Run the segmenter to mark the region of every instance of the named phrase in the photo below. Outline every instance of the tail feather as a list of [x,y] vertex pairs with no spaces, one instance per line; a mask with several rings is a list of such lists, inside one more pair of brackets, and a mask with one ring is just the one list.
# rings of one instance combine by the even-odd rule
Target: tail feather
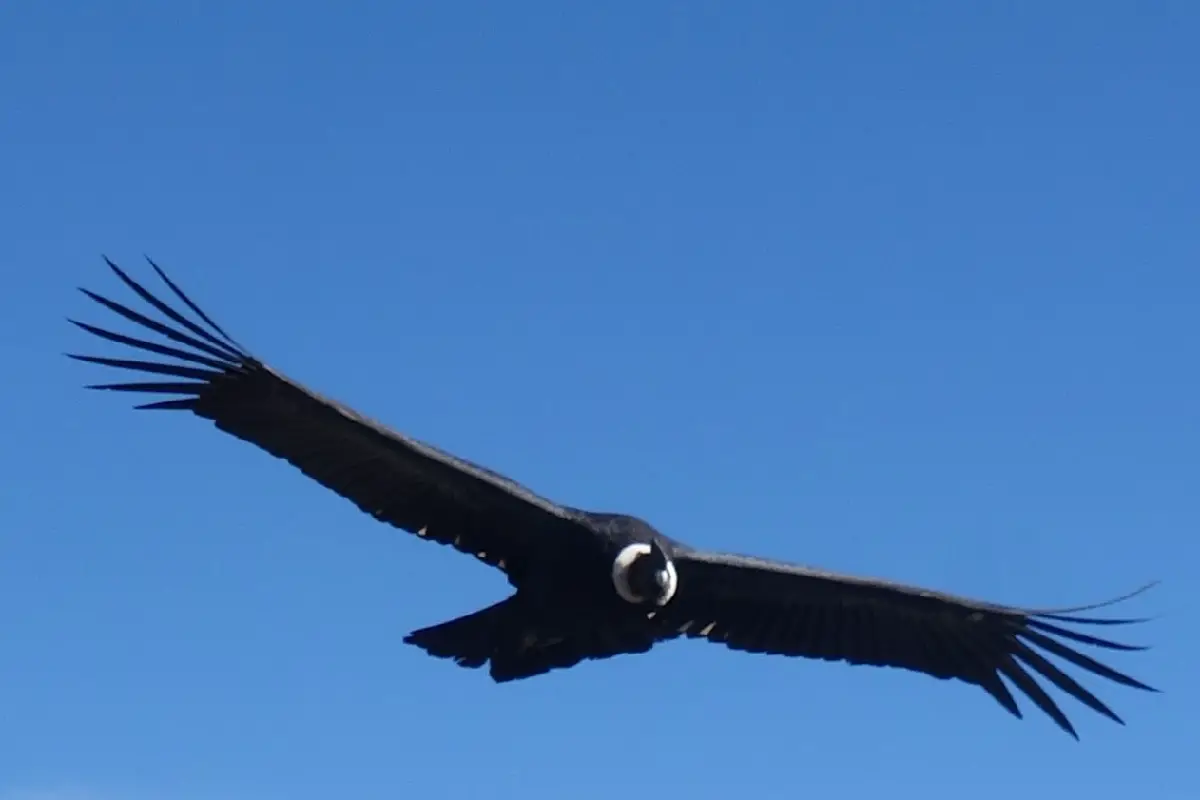
[[593,626],[562,628],[529,613],[514,595],[506,600],[465,616],[412,632],[405,637],[405,642],[419,647],[432,656],[454,660],[459,666],[475,669],[490,663],[489,675],[498,683],[527,678],[554,670],[572,667],[585,659],[602,659],[625,653],[640,653],[648,651],[654,643],[654,636],[646,631],[625,631],[600,622]]
[[502,640],[511,626],[513,615],[509,599],[462,617],[411,632],[404,638],[404,642],[419,647],[433,657],[453,659],[458,665],[468,668],[479,668],[485,665],[495,652],[497,643]]

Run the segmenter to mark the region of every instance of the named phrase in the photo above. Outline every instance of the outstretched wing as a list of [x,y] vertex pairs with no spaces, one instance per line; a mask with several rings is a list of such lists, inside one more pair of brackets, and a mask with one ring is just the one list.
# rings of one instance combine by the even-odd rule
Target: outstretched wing
[[151,376],[151,380],[95,385],[87,388],[165,396],[136,408],[189,411],[213,422],[219,428],[284,460],[378,519],[415,534],[456,548],[506,572],[513,581],[539,545],[584,546],[588,532],[571,510],[539,496],[510,479],[390,429],[337,402],[310,391],[252,356],[217,325],[153,262],[149,262],[170,291],[194,315],[192,319],[160,300],[106,258],[111,270],[144,301],[167,318],[165,323],[85,289],[80,291],[107,309],[175,344],[148,341],[73,320],[73,324],[102,339],[161,357],[151,361],[69,354],[71,358]]
[[1070,721],[1030,671],[1108,718],[1124,723],[1109,707],[1045,657],[1043,652],[1126,686],[1157,691],[1064,644],[1064,640],[1114,650],[1143,650],[1073,630],[1066,626],[1113,626],[1141,621],[1085,618],[1072,613],[1098,607],[1046,610],[1012,608],[879,580],[859,578],[745,556],[689,551],[674,556],[679,579],[678,594],[664,612],[663,622],[688,637],[701,637],[736,650],[903,668],[943,679],[956,679],[980,686],[1012,714],[1022,717],[1016,702],[1000,676],[1006,678],[1070,735],[1078,737]]

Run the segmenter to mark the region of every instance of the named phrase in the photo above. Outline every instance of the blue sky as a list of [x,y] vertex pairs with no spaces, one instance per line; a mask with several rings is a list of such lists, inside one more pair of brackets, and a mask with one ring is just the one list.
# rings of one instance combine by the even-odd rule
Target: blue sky
[[[1197,157],[1200,7],[1190,3],[392,3],[14,3],[0,8],[0,216],[5,228],[0,346],[9,380],[0,400],[7,457],[0,461],[0,799],[567,798],[836,794],[840,797],[1006,798],[1069,791],[1094,798],[1196,798],[1195,742],[1199,506],[1200,161]],[[675,537],[1023,605],[1100,601],[1156,578],[1165,583],[1121,610],[1158,619],[1124,635],[1155,649],[1111,661],[1166,692],[1157,696],[1087,680],[1130,723],[1123,729],[1064,699],[1083,741],[1073,742],[1031,707],[1018,723],[978,689],[893,671],[748,656],[691,641],[503,687],[402,644],[405,632],[485,606],[507,592],[501,577],[469,559],[381,526],[284,465],[190,417],[132,413],[126,398],[83,392],[102,372],[60,356],[94,346],[63,318],[109,321],[75,286],[128,297],[99,260],[103,252],[145,277],[144,252],[155,258],[240,341],[285,372],[407,432],[489,465],[564,503],[636,513]]]

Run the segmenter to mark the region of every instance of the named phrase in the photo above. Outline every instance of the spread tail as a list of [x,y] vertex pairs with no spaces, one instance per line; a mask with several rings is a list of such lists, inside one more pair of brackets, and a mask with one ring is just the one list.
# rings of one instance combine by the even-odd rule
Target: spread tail
[[607,658],[622,653],[647,652],[652,645],[654,637],[641,632],[633,637],[602,625],[582,629],[565,630],[536,618],[525,609],[517,596],[513,595],[501,602],[462,617],[411,632],[403,640],[418,647],[434,657],[449,659],[466,668],[479,668],[490,662],[489,674],[497,683],[517,680],[575,665],[585,659]]
[[504,638],[512,626],[515,615],[511,607],[514,597],[462,617],[414,631],[404,638],[405,643],[416,645],[432,656],[453,659],[458,665],[468,668],[478,668],[486,664],[496,651],[498,642]]

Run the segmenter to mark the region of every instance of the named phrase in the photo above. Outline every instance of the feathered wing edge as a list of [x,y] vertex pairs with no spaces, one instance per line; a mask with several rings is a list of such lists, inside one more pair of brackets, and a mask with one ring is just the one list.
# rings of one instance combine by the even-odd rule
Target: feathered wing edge
[[417,457],[438,463],[441,467],[467,473],[472,479],[513,495],[519,500],[555,517],[572,520],[577,515],[573,510],[540,496],[524,485],[494,470],[393,430],[343,405],[296,383],[263,363],[229,335],[176,285],[151,258],[146,259],[173,294],[194,312],[207,329],[157,298],[105,256],[105,263],[133,292],[182,328],[176,329],[84,288],[78,289],[89,298],[122,317],[187,347],[192,351],[133,337],[68,318],[70,323],[102,339],[184,362],[178,363],[111,358],[67,353],[68,358],[116,368],[184,380],[96,384],[85,387],[90,389],[180,395],[184,397],[137,405],[137,409],[172,409],[195,410],[199,394],[206,388],[225,378],[239,377],[256,371],[268,373],[275,379],[323,404],[335,407],[340,414],[385,436],[398,440]]
[[1023,717],[1011,694],[1000,679],[1001,674],[1008,679],[1061,728],[1078,740],[1078,735],[1071,722],[1030,671],[1095,711],[1122,725],[1125,721],[1094,694],[1043,655],[1047,653],[1085,671],[1122,685],[1156,693],[1160,690],[1119,671],[1068,645],[1063,640],[1111,651],[1132,652],[1148,650],[1148,646],[1128,644],[1071,629],[1064,625],[1110,627],[1144,623],[1148,618],[1111,618],[1078,616],[1076,612],[1096,610],[1114,605],[1146,592],[1159,582],[1153,581],[1127,594],[1095,604],[1060,609],[999,609],[1002,614],[1013,618],[1014,630],[1008,650],[994,670],[983,673],[980,683],[1001,705],[1018,718]]
[[208,326],[207,330],[181,314],[153,295],[105,256],[105,262],[118,278],[144,300],[189,333],[184,333],[82,287],[78,290],[94,301],[121,316],[192,350],[188,350],[125,335],[69,318],[70,323],[102,339],[184,362],[178,363],[111,358],[70,353],[65,354],[75,360],[183,380],[123,382],[88,385],[89,389],[157,394],[183,395],[177,398],[140,404],[135,408],[151,410],[192,410],[200,392],[213,381],[225,375],[257,365],[257,361],[188,297],[153,260],[147,257],[148,262],[172,293]]

